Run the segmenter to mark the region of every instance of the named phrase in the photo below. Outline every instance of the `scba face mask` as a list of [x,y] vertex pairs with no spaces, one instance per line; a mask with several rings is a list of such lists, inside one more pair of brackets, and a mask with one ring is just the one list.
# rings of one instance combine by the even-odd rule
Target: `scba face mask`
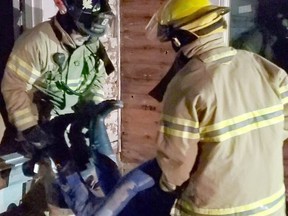
[[67,6],[68,12],[73,19],[76,25],[78,32],[83,35],[88,35],[94,37],[99,37],[104,36],[106,32],[109,25],[112,26],[115,19],[114,15],[111,11],[110,7],[106,0],[64,0],[64,4]]

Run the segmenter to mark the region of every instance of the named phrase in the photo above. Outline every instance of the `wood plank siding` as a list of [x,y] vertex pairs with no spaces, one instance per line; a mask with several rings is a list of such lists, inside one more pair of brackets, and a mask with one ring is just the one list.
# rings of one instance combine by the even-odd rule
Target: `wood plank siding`
[[153,14],[162,4],[163,0],[121,0],[120,4],[121,40],[121,97],[124,102],[124,107],[122,111],[122,115],[121,160],[125,163],[139,163],[152,157],[155,155],[155,146],[161,108],[161,104],[147,94],[160,80],[164,76],[172,62],[174,57],[174,52],[170,47],[170,43],[163,43],[148,40],[145,35],[145,27]]

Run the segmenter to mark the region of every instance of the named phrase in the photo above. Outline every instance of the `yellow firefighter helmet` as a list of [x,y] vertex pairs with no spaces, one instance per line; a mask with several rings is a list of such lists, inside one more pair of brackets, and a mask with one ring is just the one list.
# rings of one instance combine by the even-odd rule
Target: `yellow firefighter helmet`
[[[167,35],[171,30],[176,29],[185,30],[193,34],[197,37],[203,36],[217,32],[222,31],[226,28],[226,23],[223,18],[223,15],[230,11],[227,7],[222,7],[214,5],[213,6],[209,0],[168,0],[154,15],[146,27],[146,32],[150,39],[152,34],[155,38],[155,29],[157,37],[160,41],[168,41],[163,38],[169,39],[169,34],[167,38]],[[163,27],[168,28],[163,31]],[[158,30],[160,26],[161,31]]]

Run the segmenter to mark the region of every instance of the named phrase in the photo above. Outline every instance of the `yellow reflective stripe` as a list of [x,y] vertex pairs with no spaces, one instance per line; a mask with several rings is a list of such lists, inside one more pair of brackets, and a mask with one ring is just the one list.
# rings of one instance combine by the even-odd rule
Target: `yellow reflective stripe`
[[285,197],[283,197],[278,204],[271,208],[263,212],[261,212],[251,215],[252,216],[267,216],[271,214],[276,212],[282,208],[286,202],[286,201]]
[[177,130],[169,128],[162,126],[161,125],[160,132],[162,132],[164,134],[171,135],[173,136],[182,138],[187,139],[198,139],[200,138],[200,134],[198,133],[192,133],[190,132]]
[[36,122],[36,120],[30,108],[26,108],[18,111],[15,111],[12,115],[12,117],[18,130],[26,129],[27,127],[25,126],[33,126]]
[[17,71],[18,68],[10,62],[8,62],[7,65],[8,68],[10,68],[10,70],[17,74],[21,79],[27,82],[28,82],[30,78],[27,74],[23,73],[20,73],[18,69]]
[[202,59],[203,62],[206,63],[207,63],[219,60],[220,59],[236,55],[237,53],[237,51],[235,50],[232,50],[225,52],[218,54],[217,54],[210,56],[207,58]]
[[30,65],[24,61],[20,58],[14,55],[12,55],[9,60],[7,64],[7,68],[8,67],[21,78],[26,81],[30,83],[34,83],[41,75],[41,73]]
[[181,118],[177,118],[169,115],[163,114],[162,116],[162,120],[167,121],[172,123],[177,124],[184,126],[196,128],[199,128],[199,122],[189,120]]
[[256,122],[254,123],[238,129],[234,130],[218,136],[210,137],[204,137],[206,136],[201,137],[201,141],[206,142],[222,142],[233,137],[241,135],[249,132],[253,130],[258,129],[275,124],[279,123],[284,121],[284,115],[280,115],[282,116],[276,117],[276,118],[260,122]]
[[26,108],[18,111],[15,111],[13,114],[13,118],[22,118],[20,117],[28,114],[31,114],[32,115],[31,109],[30,108]]
[[[283,198],[285,201],[285,186],[283,185],[279,191],[269,197],[247,205],[244,205],[232,208],[210,209],[198,208],[195,206],[191,205],[187,202],[183,200],[179,200],[179,202],[180,208],[185,208],[182,210],[188,213],[190,212],[202,215],[227,215],[231,216],[235,214],[239,216],[241,215],[246,216],[246,215],[253,216],[265,216],[277,211],[278,210],[283,206]],[[273,203],[277,201],[278,200],[279,200],[273,207],[269,208],[268,205]],[[255,213],[256,212],[252,213],[251,212],[259,210],[259,208],[261,212]],[[261,208],[263,208],[266,210],[261,211]],[[179,207],[177,208],[181,211],[179,208]]]
[[182,138],[185,139],[198,139],[200,138],[199,129],[199,122],[189,120],[181,118],[177,118],[172,116],[163,114],[162,117],[161,121],[162,125],[160,128],[160,132],[164,134]]
[[[25,118],[21,119],[15,119],[15,125],[18,130],[22,130],[28,128],[30,126],[36,125],[34,124],[37,123],[34,117],[35,116],[26,116]],[[25,126],[29,125],[28,126],[28,127]]]
[[283,104],[284,104],[288,103],[288,85],[280,87],[279,91],[281,95],[281,99]]
[[226,120],[223,121],[209,126],[201,127],[200,128],[200,132],[201,134],[217,130],[219,130],[228,126],[236,124],[244,121],[254,117],[258,117],[264,115],[268,115],[266,114],[272,113],[283,110],[283,106],[284,105],[280,104],[278,105],[277,105],[266,108],[251,112]]
[[76,90],[81,83],[81,80],[79,79],[71,79],[67,80],[67,86],[73,90]]

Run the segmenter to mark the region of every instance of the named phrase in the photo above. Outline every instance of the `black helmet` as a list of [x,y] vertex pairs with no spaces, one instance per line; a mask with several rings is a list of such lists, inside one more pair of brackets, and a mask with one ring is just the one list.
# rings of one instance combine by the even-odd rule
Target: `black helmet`
[[108,0],[62,0],[67,8],[68,13],[73,19],[77,27],[77,30],[82,34],[94,36],[99,37],[105,34],[106,30],[108,24],[113,20],[114,16],[108,3]]

